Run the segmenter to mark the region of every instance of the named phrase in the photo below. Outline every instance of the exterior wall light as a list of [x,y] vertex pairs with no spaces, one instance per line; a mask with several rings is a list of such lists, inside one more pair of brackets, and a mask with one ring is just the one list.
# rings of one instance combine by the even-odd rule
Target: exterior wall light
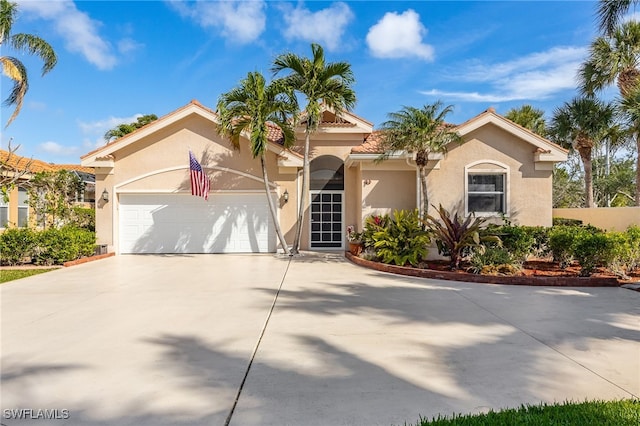
[[105,187],[101,195],[102,200],[105,202],[109,202],[109,194]]
[[283,196],[284,203],[287,203],[289,200],[289,195],[288,190],[285,189],[285,193],[284,191]]

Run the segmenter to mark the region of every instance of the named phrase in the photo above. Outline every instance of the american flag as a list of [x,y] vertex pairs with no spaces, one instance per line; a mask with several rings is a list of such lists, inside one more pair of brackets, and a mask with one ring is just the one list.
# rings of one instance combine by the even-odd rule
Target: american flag
[[191,193],[196,196],[204,197],[207,201],[210,188],[210,184],[208,176],[206,175],[198,161],[196,159],[191,151],[189,151],[190,169]]

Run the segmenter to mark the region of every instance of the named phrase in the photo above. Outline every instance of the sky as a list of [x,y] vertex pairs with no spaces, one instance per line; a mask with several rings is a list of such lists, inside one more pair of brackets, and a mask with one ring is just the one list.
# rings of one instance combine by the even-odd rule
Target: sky
[[[554,110],[577,95],[575,74],[597,32],[594,1],[413,1],[316,1],[296,2],[274,1],[128,1],[12,0],[18,3],[19,14],[11,33],[31,33],[46,39],[58,55],[58,65],[49,73],[41,77],[41,59],[14,52],[2,45],[2,55],[15,55],[28,67],[30,87],[20,114],[8,127],[4,126],[13,109],[1,107],[1,147],[21,145],[18,154],[54,163],[80,163],[80,156],[104,144],[103,134],[118,124],[132,122],[144,114],[166,115],[195,99],[214,109],[219,96],[235,87],[248,72],[258,71],[271,78],[271,63],[278,54],[289,52],[310,57],[312,41],[323,45],[327,61],[349,61],[354,72],[357,101],[354,113],[378,126],[387,118],[387,114],[408,106],[420,107],[438,100],[455,108],[446,121],[459,124],[491,107],[501,114],[527,103],[541,109],[550,117]],[[2,76],[2,99],[6,99],[11,87],[11,81]]]

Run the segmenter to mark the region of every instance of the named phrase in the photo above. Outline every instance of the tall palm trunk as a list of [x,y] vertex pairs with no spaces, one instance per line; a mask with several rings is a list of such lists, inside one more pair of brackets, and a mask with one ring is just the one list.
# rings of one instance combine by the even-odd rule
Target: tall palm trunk
[[422,200],[422,215],[425,220],[428,213],[429,204],[428,195],[428,188],[426,172],[426,167],[428,160],[428,152],[420,150],[416,154],[416,165],[418,169],[419,176],[421,188]]
[[593,141],[587,136],[582,134],[577,137],[575,147],[579,154],[583,163],[585,184],[585,207],[590,208],[594,207],[593,182],[592,157]]
[[593,197],[593,182],[592,169],[591,148],[581,148],[579,150],[580,156],[582,160],[584,169],[585,189],[585,207],[590,208],[595,207]]
[[288,246],[285,239],[283,234],[279,223],[277,219],[277,214],[275,206],[272,198],[270,192],[268,175],[266,165],[265,152],[261,156],[261,163],[263,176],[267,198],[267,201],[269,206],[270,212],[278,238],[285,254],[288,252]]
[[305,141],[303,163],[303,176],[301,190],[299,200],[298,218],[296,224],[296,231],[293,246],[291,250],[291,254],[299,254],[299,250],[306,202],[310,179],[310,164],[309,157],[310,135],[310,125],[308,121],[305,132]]
[[422,200],[422,217],[426,219],[428,212],[429,205],[426,169],[424,166],[418,166],[418,169],[421,186]]
[[636,191],[635,198],[636,206],[640,206],[640,132],[636,137],[636,154],[637,152],[636,161]]

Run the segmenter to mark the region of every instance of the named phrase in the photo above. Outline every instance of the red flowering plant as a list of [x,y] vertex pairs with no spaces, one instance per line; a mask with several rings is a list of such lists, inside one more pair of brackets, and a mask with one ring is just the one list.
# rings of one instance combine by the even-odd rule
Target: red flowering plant
[[362,239],[362,234],[361,232],[357,232],[356,233],[355,228],[352,224],[347,227],[347,240],[351,243],[360,243]]

